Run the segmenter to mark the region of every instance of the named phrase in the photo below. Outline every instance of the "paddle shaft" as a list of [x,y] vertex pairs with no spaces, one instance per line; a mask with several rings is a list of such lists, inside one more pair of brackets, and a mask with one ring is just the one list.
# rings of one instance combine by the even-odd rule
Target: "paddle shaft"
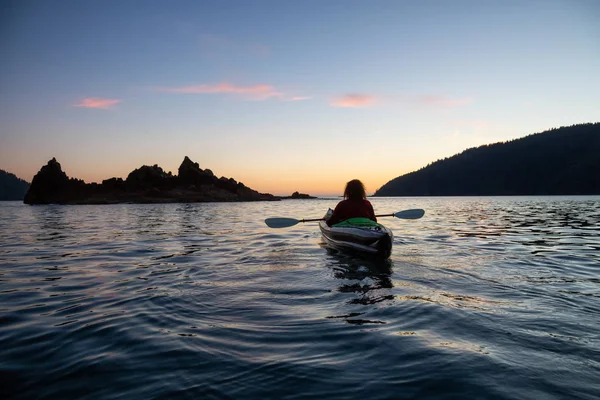
[[[314,222],[318,221],[325,220],[324,218],[320,218],[316,219],[304,219],[298,221],[300,222]],[[385,214],[375,215],[376,219],[378,217],[386,217],[395,216],[394,212],[390,214]]]
[[319,218],[317,219],[304,219],[297,221],[300,222],[313,222],[325,220],[325,218]]
[[[295,225],[299,223],[322,221],[326,218],[303,219],[299,220],[292,218],[276,218],[269,218],[265,219],[265,223],[272,228],[281,228],[290,227]],[[387,217],[391,216],[403,219],[418,219],[422,217],[425,211],[421,209],[414,209],[412,210],[406,210],[395,213],[389,214],[384,214],[376,215],[376,217]]]
[[[318,221],[325,220],[325,218],[319,218],[315,219],[304,219],[298,221],[300,222],[314,222]],[[393,213],[391,214],[387,214],[375,215],[375,217],[384,217],[395,216],[395,214]]]

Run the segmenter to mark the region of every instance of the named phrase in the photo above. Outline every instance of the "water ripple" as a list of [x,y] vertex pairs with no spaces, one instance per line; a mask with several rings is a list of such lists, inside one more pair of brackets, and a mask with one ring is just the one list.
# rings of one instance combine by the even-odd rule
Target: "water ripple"
[[301,224],[288,229],[270,230],[261,222],[268,216],[318,217],[338,199],[267,203],[74,206],[27,206],[11,202],[0,204],[0,372],[4,379],[3,398],[88,398],[93,399],[170,398],[353,398],[388,399],[415,398],[558,399],[567,398],[595,399],[600,397],[600,322],[600,197],[474,198],[373,198],[375,210],[384,214],[410,208],[426,208],[426,216],[418,221],[384,220],[395,232],[393,255],[389,261],[370,261],[327,249],[315,224]]

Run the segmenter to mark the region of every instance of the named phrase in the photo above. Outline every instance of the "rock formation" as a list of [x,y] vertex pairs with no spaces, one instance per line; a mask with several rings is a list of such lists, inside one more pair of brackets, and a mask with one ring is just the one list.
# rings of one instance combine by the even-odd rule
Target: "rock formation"
[[112,178],[105,180],[100,184],[93,183],[87,184],[81,180],[68,177],[54,157],[36,174],[24,199],[25,204],[107,204],[128,202],[137,203],[196,202],[227,201],[250,201],[281,200],[276,196],[260,193],[231,178],[222,177],[218,178],[208,169],[203,170],[186,156],[178,170],[178,176],[167,173],[158,165],[141,167],[131,172],[126,179]]
[[297,192],[296,190],[291,196],[285,197],[287,199],[315,199],[318,197],[311,196],[307,194]]

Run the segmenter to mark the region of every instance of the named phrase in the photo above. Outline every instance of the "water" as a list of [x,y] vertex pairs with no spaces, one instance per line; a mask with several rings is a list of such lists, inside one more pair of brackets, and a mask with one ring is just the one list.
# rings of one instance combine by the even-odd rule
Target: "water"
[[52,399],[165,399],[366,398],[596,399],[600,397],[600,197],[538,197],[474,198],[373,198],[376,213],[389,213],[411,208],[425,208],[426,216],[418,221],[382,219],[395,233],[393,254],[388,262],[371,262],[326,250],[314,222],[274,231],[261,222],[269,216],[319,218],[335,199],[248,203],[75,206],[29,206],[0,202],[0,398]]

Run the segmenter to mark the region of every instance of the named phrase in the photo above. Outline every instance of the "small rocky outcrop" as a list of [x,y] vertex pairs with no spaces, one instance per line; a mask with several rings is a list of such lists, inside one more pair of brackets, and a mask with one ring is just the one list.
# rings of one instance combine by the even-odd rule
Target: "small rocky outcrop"
[[34,178],[24,200],[25,204],[106,204],[127,202],[140,203],[193,202],[230,201],[251,201],[280,200],[281,197],[260,193],[231,178],[222,177],[217,179],[209,168],[204,170],[186,156],[178,170],[178,175],[174,176],[157,165],[151,166],[143,166],[131,172],[125,180],[118,178],[105,179],[101,184],[87,184],[81,180],[68,177],[54,157],[38,173]]
[[309,194],[300,193],[297,191],[296,191],[290,196],[284,198],[289,199],[316,199],[317,197],[309,195]]

